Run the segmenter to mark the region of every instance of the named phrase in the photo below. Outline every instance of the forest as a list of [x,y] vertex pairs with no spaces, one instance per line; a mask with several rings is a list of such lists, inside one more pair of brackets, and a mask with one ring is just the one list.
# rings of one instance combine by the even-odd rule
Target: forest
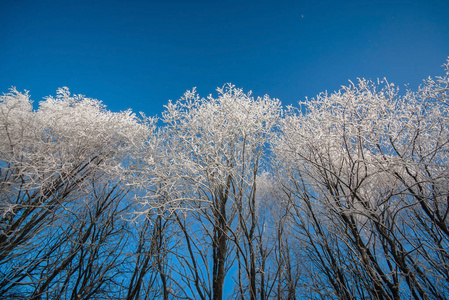
[[0,299],[325,299],[448,299],[449,290],[449,59],[443,67],[444,75],[426,78],[416,91],[400,89],[385,79],[374,81],[362,79],[330,94],[324,93],[284,108],[280,101],[267,96],[257,97],[231,84],[218,88],[215,96],[201,97],[193,88],[176,101],[168,101],[160,118],[127,111],[111,113],[101,101],[70,93],[66,86],[36,105],[32,103],[29,94],[12,89],[0,97]]

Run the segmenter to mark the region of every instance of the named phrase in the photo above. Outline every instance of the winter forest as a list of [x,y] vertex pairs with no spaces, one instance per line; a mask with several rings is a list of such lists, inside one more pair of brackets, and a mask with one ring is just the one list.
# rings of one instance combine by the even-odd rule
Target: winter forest
[[57,93],[34,106],[28,94],[14,88],[0,97],[0,299],[360,299],[448,299],[449,289],[449,60],[443,67],[444,75],[426,79],[416,91],[399,88],[385,80],[373,81],[362,79],[330,94],[324,93],[293,106],[283,107],[280,101],[267,96],[257,97],[230,84],[217,89],[217,94],[202,98],[194,89],[185,93],[178,101],[169,102],[159,118],[136,114],[131,111],[111,112],[99,101],[70,93],[68,88],[60,88]]

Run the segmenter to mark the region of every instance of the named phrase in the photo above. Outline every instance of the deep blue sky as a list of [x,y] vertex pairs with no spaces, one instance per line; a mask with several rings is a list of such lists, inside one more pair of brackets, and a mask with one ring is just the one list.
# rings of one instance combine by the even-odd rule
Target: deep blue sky
[[176,100],[188,89],[196,86],[202,96],[215,92],[215,88],[229,82],[261,96],[265,94],[278,98],[285,104],[292,104],[325,90],[334,91],[358,77],[373,78],[384,77],[400,86],[409,83],[414,90],[425,77],[443,74],[441,66],[449,55],[449,0],[397,1],[243,1],[226,0],[192,1],[44,1],[0,0],[0,92],[7,92],[10,86],[29,90],[35,103],[62,86],[68,86],[72,92],[103,100],[110,110],[119,111],[129,108],[151,115],[159,114],[169,99]]

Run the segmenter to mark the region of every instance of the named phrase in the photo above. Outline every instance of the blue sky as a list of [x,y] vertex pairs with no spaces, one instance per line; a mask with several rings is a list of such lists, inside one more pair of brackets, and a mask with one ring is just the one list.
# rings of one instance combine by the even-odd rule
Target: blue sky
[[160,114],[169,99],[176,100],[188,89],[196,87],[202,96],[215,92],[215,88],[229,82],[247,91],[252,90],[255,96],[269,95],[280,99],[283,104],[293,104],[326,90],[333,91],[360,77],[375,79],[384,77],[400,86],[409,83],[414,90],[425,77],[443,74],[441,66],[449,55],[449,0],[399,1],[265,1],[224,0],[218,1],[95,1],[44,1],[1,0],[0,5],[0,92],[7,92],[9,87],[15,86],[20,90],[30,90],[31,97],[36,103],[48,95],[54,95],[57,87],[68,86],[72,92],[101,100],[114,112],[129,108],[151,115]]

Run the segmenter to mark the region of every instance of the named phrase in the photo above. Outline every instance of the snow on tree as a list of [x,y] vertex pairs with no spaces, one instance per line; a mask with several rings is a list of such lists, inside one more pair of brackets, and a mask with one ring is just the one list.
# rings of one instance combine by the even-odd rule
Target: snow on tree
[[[132,153],[137,146],[147,141],[151,130],[129,111],[118,113],[110,113],[99,101],[81,96],[71,96],[67,88],[58,89],[56,98],[49,97],[34,111],[28,93],[21,93],[14,89],[0,97],[0,206],[1,210],[0,227],[0,265],[1,271],[0,292],[3,296],[37,298],[43,296],[51,298],[70,297],[67,293],[79,294],[85,297],[107,282],[119,256],[122,238],[116,239],[116,248],[105,242],[118,234],[121,214],[124,206],[121,202],[126,194],[126,188],[121,187],[120,178],[117,173],[126,157]],[[82,258],[95,260],[86,265]]]
[[385,298],[412,297],[417,298],[442,297],[448,287],[448,264],[449,236],[447,230],[449,208],[448,203],[449,196],[448,155],[449,151],[448,86],[448,69],[446,64],[446,76],[426,80],[417,93],[408,92],[401,96],[395,86],[385,81],[376,84],[363,79],[331,95],[321,94],[317,98],[303,102],[299,109],[291,108],[282,122],[282,137],[275,142],[276,154],[281,166],[281,173],[289,180],[284,186],[296,196],[298,226],[307,242],[310,256],[336,296],[340,298],[363,297]]
[[[175,102],[169,102],[162,116],[162,121],[166,124],[162,127],[160,150],[156,156],[154,169],[149,176],[157,192],[158,201],[148,202],[149,206],[164,207],[176,215],[187,245],[195,245],[196,249],[191,249],[186,259],[184,250],[179,253],[179,259],[185,259],[189,262],[184,275],[186,279],[195,277],[195,292],[200,298],[222,299],[224,279],[230,264],[231,240],[237,238],[233,223],[238,210],[241,218],[251,210],[254,215],[247,220],[240,220],[240,225],[254,226],[255,215],[256,178],[262,163],[268,142],[273,135],[281,112],[279,100],[272,99],[267,96],[257,99],[230,84],[218,89],[218,97],[201,98],[194,90],[186,92],[183,98]],[[209,274],[207,254],[210,246],[212,251],[212,270]],[[207,269],[207,276],[202,275]],[[188,215],[187,222],[184,215]]]
[[34,109],[28,94],[14,89],[0,97],[0,296],[4,298],[139,299],[144,298],[223,299],[226,282],[233,286],[230,298],[269,299],[293,299],[303,297],[341,299],[445,299],[449,284],[449,115],[449,60],[443,77],[427,78],[417,92],[403,92],[385,80],[374,82],[363,79],[331,94],[324,93],[283,111],[279,100],[267,96],[255,98],[230,84],[218,89],[218,96],[199,97],[194,88],[177,101],[168,103],[160,119],[135,116],[130,110],[118,113],[109,112],[99,100],[71,94],[67,88],[58,89],[56,97],[48,97]]

